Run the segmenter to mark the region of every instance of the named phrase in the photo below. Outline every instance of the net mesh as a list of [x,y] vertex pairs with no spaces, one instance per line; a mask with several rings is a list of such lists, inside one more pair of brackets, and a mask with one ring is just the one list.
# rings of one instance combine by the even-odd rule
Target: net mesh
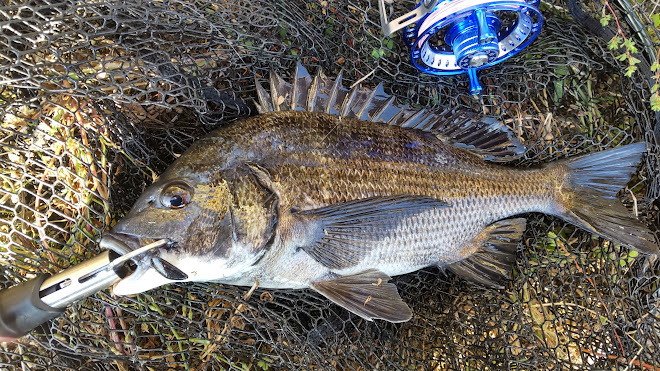
[[[299,60],[312,72],[321,67],[331,77],[343,71],[345,81],[373,86],[380,82],[401,101],[422,107],[457,107],[498,116],[517,133],[529,149],[516,166],[527,166],[641,140],[649,142],[652,152],[620,198],[654,229],[660,223],[660,127],[649,103],[658,39],[651,15],[658,2],[568,2],[554,0],[541,4],[546,21],[540,37],[520,55],[479,73],[484,90],[479,100],[469,96],[467,76],[440,78],[422,75],[412,66],[400,35],[381,37],[377,1],[228,1],[160,0],[148,1],[4,0],[0,10],[0,287],[8,287],[42,272],[54,273],[99,253],[97,237],[128,211],[143,189],[200,135],[254,113],[255,78],[265,78],[271,68],[289,76]],[[660,369],[660,268],[654,259],[633,253],[547,216],[531,215],[512,278],[504,290],[489,290],[430,268],[396,278],[396,285],[415,315],[408,323],[365,322],[309,290],[257,290],[209,283],[173,284],[133,297],[114,297],[108,289],[71,306],[63,315],[15,343],[0,343],[0,368],[11,370],[89,370],[176,369],[215,370],[322,369]],[[608,48],[608,42],[617,32],[614,22],[603,28],[598,21],[611,7],[624,34],[637,44],[638,71],[626,78],[628,62],[615,59],[626,50]],[[391,3],[395,17],[414,7],[412,1]]]

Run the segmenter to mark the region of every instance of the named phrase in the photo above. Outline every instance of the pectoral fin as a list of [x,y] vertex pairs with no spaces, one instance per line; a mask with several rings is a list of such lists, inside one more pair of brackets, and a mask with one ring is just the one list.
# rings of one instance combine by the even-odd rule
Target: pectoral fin
[[344,269],[358,264],[363,256],[375,247],[380,245],[385,237],[405,219],[433,209],[447,207],[446,203],[431,197],[405,195],[401,196],[369,198],[341,203],[322,208],[298,212],[294,214],[300,222],[300,228],[304,229],[309,239],[300,247],[317,261],[327,267],[333,269]]
[[396,286],[388,282],[391,278],[383,272],[371,269],[358,274],[340,277],[335,279],[316,282],[312,284],[312,288],[319,292],[335,303],[367,320],[381,319],[396,323],[409,321],[412,316],[411,310],[403,301],[399,295]]
[[448,269],[454,273],[466,279],[489,287],[502,288],[501,282],[504,278],[508,278],[514,262],[517,245],[526,227],[526,218],[516,218],[499,221],[488,226],[461,250],[464,256],[469,255],[466,259],[449,265]]

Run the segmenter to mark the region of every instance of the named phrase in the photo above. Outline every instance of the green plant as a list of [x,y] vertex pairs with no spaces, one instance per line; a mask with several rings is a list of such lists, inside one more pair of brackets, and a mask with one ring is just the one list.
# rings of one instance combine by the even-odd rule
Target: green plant
[[[638,52],[637,44],[629,37],[627,37],[621,26],[619,19],[610,4],[608,0],[604,0],[600,20],[601,25],[608,26],[613,19],[617,29],[617,34],[608,42],[608,48],[614,51],[623,48],[623,53],[617,56],[616,59],[622,62],[628,61],[628,65],[625,72],[625,76],[630,77],[638,70],[637,66],[641,61],[633,55]],[[651,93],[650,102],[652,110],[656,111],[660,111],[660,93],[659,89],[660,71],[660,50],[654,50],[655,60],[650,69],[653,74],[653,84],[650,89]],[[651,14],[650,17],[654,24],[652,25],[657,29],[660,25],[660,14]]]

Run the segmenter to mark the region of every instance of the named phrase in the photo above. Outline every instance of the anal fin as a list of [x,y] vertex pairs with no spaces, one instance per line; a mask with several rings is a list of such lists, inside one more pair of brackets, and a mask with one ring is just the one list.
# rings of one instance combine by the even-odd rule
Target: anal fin
[[499,288],[504,287],[499,283],[504,279],[509,278],[510,272],[514,263],[517,245],[526,227],[526,218],[513,218],[499,221],[488,226],[462,249],[468,257],[458,262],[450,264],[447,269],[465,279],[490,287]]
[[392,278],[378,270],[372,269],[353,275],[343,276],[333,279],[315,282],[310,286],[314,289],[335,303],[367,320],[381,319],[395,323],[406,322],[413,316],[410,309],[403,301],[399,294],[395,285],[387,282]]

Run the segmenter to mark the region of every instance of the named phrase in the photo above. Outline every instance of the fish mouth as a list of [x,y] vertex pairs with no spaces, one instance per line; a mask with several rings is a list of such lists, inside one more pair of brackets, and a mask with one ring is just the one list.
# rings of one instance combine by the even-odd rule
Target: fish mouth
[[113,231],[104,233],[100,241],[100,246],[101,248],[114,251],[121,255],[123,255],[147,245],[160,240],[165,239],[169,241],[166,245],[167,247],[176,245],[176,243],[168,238],[148,237],[140,236],[132,234],[119,232],[111,232]]
[[[189,276],[174,265],[161,257],[159,249],[152,249],[136,256],[131,259],[135,266],[132,271],[124,280],[134,281],[144,276],[151,276],[156,272],[165,279],[161,284],[176,281],[185,281]],[[148,237],[144,237],[126,233],[114,232],[109,232],[104,234],[100,242],[102,248],[114,251],[120,255],[124,255],[158,241],[162,241],[163,239]],[[168,248],[176,246],[176,242],[169,240],[164,246]]]
[[100,247],[107,250],[111,250],[116,252],[121,255],[124,255],[132,251],[136,250],[142,246],[141,242],[141,238],[135,235],[113,232],[104,233],[100,241]]

